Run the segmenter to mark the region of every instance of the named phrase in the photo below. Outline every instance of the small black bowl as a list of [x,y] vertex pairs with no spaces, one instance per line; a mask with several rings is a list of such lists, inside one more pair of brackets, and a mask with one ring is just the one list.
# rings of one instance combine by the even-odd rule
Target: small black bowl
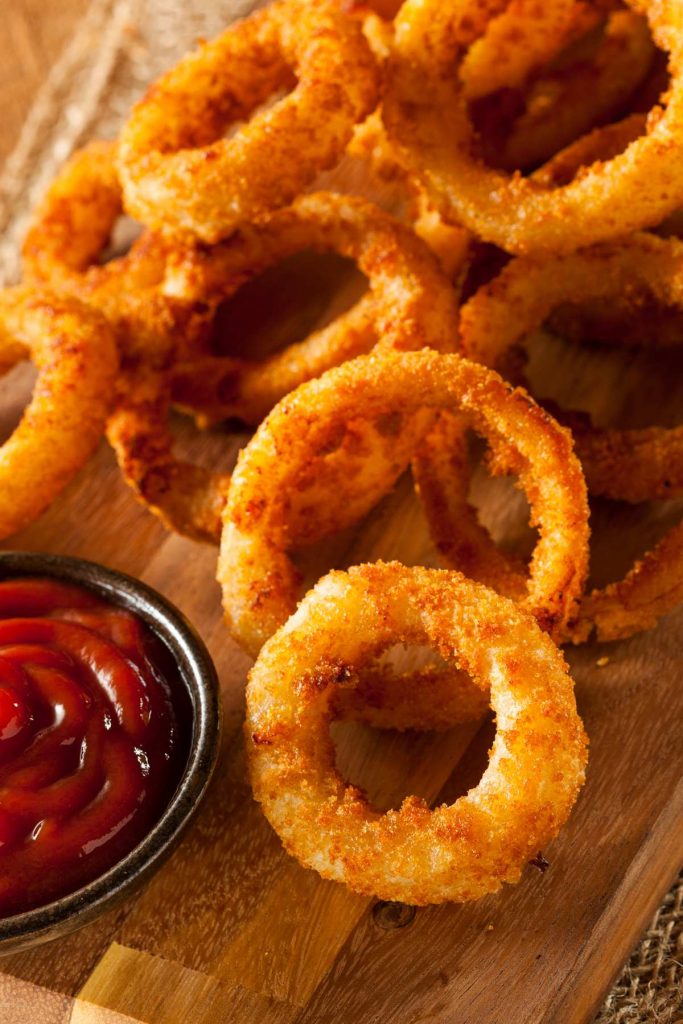
[[88,923],[121,900],[155,871],[170,853],[194,814],[208,786],[218,754],[221,715],[218,680],[213,663],[202,640],[180,611],[155,591],[138,580],[92,562],[54,555],[17,552],[0,552],[0,579],[28,576],[49,577],[89,589],[113,604],[136,614],[162,642],[176,663],[180,679],[187,693],[193,717],[186,764],[175,792],[161,817],[137,846],[104,874],[78,890],[41,907],[0,920],[0,956],[58,938]]

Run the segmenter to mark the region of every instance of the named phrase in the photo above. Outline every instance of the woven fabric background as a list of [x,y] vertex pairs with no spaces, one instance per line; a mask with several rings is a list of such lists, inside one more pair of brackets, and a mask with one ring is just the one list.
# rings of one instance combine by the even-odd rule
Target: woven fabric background
[[[253,0],[215,0],[201,5],[189,0],[91,0],[86,17],[37,97],[17,145],[0,174],[0,283],[10,283],[18,278],[18,252],[30,211],[64,160],[78,146],[89,139],[114,137],[131,104],[151,80],[171,65],[200,37],[215,35],[222,26],[253,8]],[[597,1018],[596,1024],[683,1024],[683,874],[667,896],[621,974]]]

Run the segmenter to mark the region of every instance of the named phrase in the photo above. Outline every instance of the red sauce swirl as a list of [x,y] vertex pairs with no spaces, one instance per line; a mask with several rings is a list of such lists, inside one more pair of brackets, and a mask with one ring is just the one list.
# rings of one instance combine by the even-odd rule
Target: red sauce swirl
[[167,805],[179,778],[187,752],[179,735],[169,676],[173,664],[166,649],[136,616],[108,604],[86,589],[32,576],[0,582],[0,915],[6,916],[39,906],[77,889],[114,865],[140,841]]

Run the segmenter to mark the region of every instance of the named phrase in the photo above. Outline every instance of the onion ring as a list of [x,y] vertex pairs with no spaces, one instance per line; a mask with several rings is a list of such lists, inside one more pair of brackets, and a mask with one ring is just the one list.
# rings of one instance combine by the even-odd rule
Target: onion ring
[[[623,346],[668,348],[679,346],[683,337],[683,311],[660,306],[647,291],[630,287],[627,294],[609,296],[608,300],[598,298],[559,306],[549,318],[548,325],[553,332],[571,341],[591,341]],[[547,184],[558,185],[571,181],[581,167],[616,156],[644,131],[646,115],[635,113],[619,122],[595,130],[561,152],[534,174],[534,178]],[[683,234],[676,213],[655,230],[665,237]]]
[[[341,156],[351,136],[353,125],[371,112],[377,98],[378,70],[358,22],[344,15],[332,0],[309,3],[304,0],[282,0],[228,27],[222,35],[193,52],[156,83],[134,109],[120,136],[119,167],[128,212],[159,232],[214,242],[226,237],[235,227],[288,203],[322,170],[331,167]],[[245,118],[279,89],[291,87],[294,74],[298,84],[292,93],[267,110],[255,115],[230,140],[222,137],[229,123]]]
[[[82,296],[105,312],[116,328],[123,360],[117,402],[106,430],[125,478],[140,501],[173,530],[201,541],[218,542],[221,527],[220,514],[229,477],[177,458],[167,420],[172,401],[200,415],[204,421],[238,417],[255,424],[288,390],[332,365],[374,347],[380,330],[384,345],[407,346],[425,344],[444,349],[452,346],[457,318],[456,297],[424,248],[406,229],[365,201],[322,194],[303,197],[290,209],[277,212],[262,225],[247,226],[221,247],[177,252],[148,231],[127,255],[102,266],[95,264],[120,213],[120,189],[113,166],[113,146],[96,143],[77,154],[64,168],[42,202],[24,246],[25,271],[32,280],[47,279],[56,287]],[[264,361],[206,355],[206,341],[217,302],[233,293],[246,280],[289,253],[311,246],[355,257],[371,279],[371,293],[335,322]],[[407,463],[416,435],[406,431],[401,447],[387,455],[390,488],[401,449]],[[320,521],[325,532],[325,503],[321,494]],[[396,447],[396,438],[387,437],[383,447]],[[372,444],[376,460],[381,458],[378,444]],[[338,523],[341,510],[328,513]],[[353,487],[350,476],[342,493]]]
[[[356,891],[419,905],[476,899],[518,879],[531,855],[555,836],[567,819],[584,779],[587,742],[576,708],[572,682],[558,649],[530,618],[509,601],[458,574],[380,563],[328,574],[304,599],[298,610],[264,648],[248,679],[245,732],[249,771],[254,795],[289,853],[327,878],[343,882]],[[359,676],[368,657],[396,642],[429,644],[450,661],[456,659],[489,696],[497,717],[497,732],[487,768],[479,785],[453,803],[430,809],[422,799],[408,796],[399,809],[382,814],[372,808],[358,789],[345,783],[337,773],[327,724],[334,713],[334,696],[357,672]]]
[[604,34],[593,57],[542,74],[528,89],[524,98],[524,110],[515,120],[506,138],[495,150],[496,166],[511,172],[518,168],[524,171],[537,167],[590,129],[620,113],[646,77],[656,52],[645,19],[628,11],[620,10],[609,16]]
[[169,248],[161,239],[146,231],[134,244],[128,254],[100,263],[118,219],[123,212],[121,188],[115,164],[116,143],[96,141],[77,151],[65,164],[36,209],[22,248],[22,265],[25,279],[36,286],[47,287],[78,297],[105,314],[116,330],[119,347],[123,355],[160,354],[180,349],[195,352],[205,347],[213,310],[204,303],[185,303],[162,294]]
[[[505,145],[528,153],[517,166],[536,165],[577,134],[611,113],[617,104],[632,92],[645,75],[654,50],[644,18],[620,10],[614,14],[596,54],[579,61],[578,66],[550,72],[532,85],[528,100],[531,115],[519,118]],[[540,13],[534,0],[518,0],[490,21],[487,28],[467,53],[460,68],[466,98],[472,99],[504,87],[511,88],[532,74],[540,62],[556,51],[564,38],[590,16],[596,24],[601,11],[570,0],[545,5]],[[449,277],[458,279],[471,242],[470,233],[457,225],[445,222],[387,137],[378,111],[356,128],[347,152],[368,164],[373,176],[394,193],[394,203],[408,200],[407,216],[417,234],[431,246]],[[373,50],[379,50],[378,59],[386,60],[390,50],[386,37],[392,26],[365,12],[364,31],[378,23],[384,31],[378,44],[376,31],[372,31]],[[509,167],[510,161],[502,155],[504,145],[496,138],[494,151],[496,166]],[[590,110],[584,101],[586,73],[598,76],[591,89]],[[504,46],[501,59],[501,40],[513,37],[514,45]],[[533,19],[526,18],[525,3],[533,7]],[[549,104],[542,96],[548,93],[553,97]],[[359,14],[368,10],[361,5]]]
[[224,244],[208,249],[201,247],[180,251],[169,262],[165,292],[184,301],[224,299],[235,293],[242,284],[282,258],[305,248],[334,252],[354,260],[368,278],[370,293],[345,315],[303,341],[261,361],[222,356],[201,358],[174,368],[173,398],[183,406],[217,421],[235,417],[255,425],[292,389],[352,356],[369,351],[381,338],[380,347],[406,349],[427,346],[443,351],[451,350],[457,317],[457,302],[448,281],[442,276],[426,247],[405,227],[373,204],[359,198],[320,192],[303,196],[289,207],[270,216],[261,224],[245,227]]
[[206,302],[186,302],[163,294],[169,248],[162,240],[146,231],[127,254],[100,266],[97,261],[108,242],[122,207],[113,143],[94,142],[73,155],[48,190],[34,216],[23,247],[24,276],[30,281],[55,288],[61,293],[82,297],[89,305],[103,312],[114,329],[121,358],[120,372],[114,386],[116,399],[107,423],[107,435],[125,479],[140,502],[160,517],[167,527],[197,539],[218,538],[224,489],[230,478],[176,458],[167,421],[171,394],[170,367],[179,356],[204,350],[215,307]]
[[572,429],[577,453],[585,469],[589,491],[594,494],[634,503],[652,500],[666,500],[683,496],[683,426],[670,428],[656,427],[626,430],[594,427],[589,416],[572,412],[565,415],[558,409],[558,418]]
[[[55,287],[68,286],[83,288],[86,282],[83,275],[94,263],[109,241],[112,229],[122,210],[121,191],[115,164],[116,145],[112,142],[96,141],[79,150],[66,162],[35,211],[22,248],[23,267],[25,276],[35,281]],[[101,279],[102,267],[95,274]]]
[[[683,309],[683,242],[641,233],[623,241],[552,259],[517,259],[509,263],[498,277],[478,291],[461,310],[460,339],[465,354],[492,367],[498,365],[500,358],[545,321],[555,307],[577,296],[600,299],[628,295],[630,288],[647,289],[658,302]],[[657,498],[669,498],[683,494],[683,468],[679,470],[676,456],[683,443],[683,428],[651,428],[643,430],[599,430],[574,419],[575,443],[591,493],[636,503]]]
[[23,288],[13,288],[0,293],[0,368],[4,372],[28,356],[37,367],[38,377],[30,403],[12,434],[0,447],[2,471],[0,506],[0,538],[16,532],[41,515],[90,457],[102,435],[112,396],[118,363],[114,338],[105,319],[76,300]]
[[577,643],[587,638],[594,629],[598,640],[603,642],[624,639],[655,626],[661,617],[671,611],[683,601],[683,523],[678,523],[641,560],[637,561],[624,579],[587,594],[582,603],[573,638]]
[[[571,295],[594,296],[621,295],[634,281],[649,288],[658,300],[679,306],[683,300],[683,242],[662,239],[642,233],[624,241],[549,260],[519,259],[512,261],[495,280],[481,290],[461,310],[461,343],[466,354],[494,366],[508,347],[514,345],[544,320],[553,306]],[[668,430],[620,431],[576,430],[576,451],[583,463],[590,491],[633,502],[683,494],[682,450],[683,427]],[[649,627],[683,598],[683,524],[676,525],[621,581],[587,595],[581,603],[577,623],[568,631],[575,643],[585,639],[594,628],[599,640],[622,639]],[[444,449],[435,444],[439,457],[432,457],[429,468],[442,495],[440,508],[460,508],[466,487],[461,462],[459,476],[445,469]],[[518,457],[501,443],[494,451],[493,471],[500,472],[518,471]],[[476,573],[476,562],[488,556],[494,543],[484,535],[481,547],[471,549],[468,571]],[[455,517],[451,529],[462,529],[461,521]],[[460,563],[452,557],[448,562],[457,569]]]
[[[459,225],[446,223],[430,202],[425,191],[401,160],[395,146],[391,144],[384,129],[379,111],[375,112],[356,128],[347,151],[351,157],[360,158],[369,168],[372,176],[393,193],[393,206],[406,207],[404,215],[396,214],[411,223],[415,231],[436,254],[443,269],[452,280],[459,281],[471,243],[471,234]],[[505,10],[491,21],[484,35],[474,46],[481,45],[481,49],[471,67],[472,83],[469,78],[470,66],[464,66],[461,70],[467,93],[476,91],[483,81],[484,74],[490,74],[495,79],[489,90],[497,87],[496,76],[501,74],[496,45],[513,31],[518,35],[527,3],[533,8],[534,24],[525,40],[529,45],[525,48],[509,48],[506,52],[512,66],[504,65],[503,70],[524,77],[530,74],[543,53],[547,55],[549,43],[547,32],[566,18],[558,12],[569,6],[573,16],[579,6],[575,0],[556,0],[539,11],[533,0],[518,0],[522,10]],[[394,7],[389,15],[383,8],[381,17],[372,12],[379,5],[355,4],[345,4],[345,10],[362,18],[363,30],[378,60],[384,63],[389,55],[393,34],[391,21],[385,20],[396,15],[399,5]]]
[[523,86],[532,71],[547,60],[561,46],[572,23],[576,0],[552,0],[540,5],[534,0],[510,0],[504,11],[492,18],[482,36],[474,41],[460,64],[459,71],[467,100],[474,100],[503,88],[513,88]]
[[[573,617],[587,568],[588,512],[582,474],[573,453],[569,432],[560,427],[521,390],[513,390],[496,373],[456,356],[425,350],[412,353],[385,351],[356,359],[300,387],[273,410],[241,454],[233,477],[225,510],[218,570],[228,628],[244,649],[255,656],[267,638],[287,619],[296,606],[300,577],[287,553],[292,544],[290,520],[292,499],[313,478],[332,495],[343,485],[326,464],[325,454],[349,434],[345,425],[359,417],[379,418],[424,408],[458,408],[467,416],[475,430],[492,440],[503,436],[519,455],[523,473],[536,474],[530,493],[540,536],[531,564],[527,602],[539,621],[551,632],[561,631]],[[368,500],[354,508],[356,520],[371,508],[383,490],[369,483],[360,489]],[[370,482],[376,470],[366,463],[361,463]],[[387,473],[381,472],[381,483],[384,488]]]
[[388,62],[387,83],[383,104],[383,118],[389,134],[428,191],[431,200],[445,220],[455,220],[511,253],[567,252],[659,222],[678,206],[681,196],[676,175],[683,144],[683,10],[674,0],[628,0],[637,13],[646,13],[656,44],[670,53],[674,75],[665,111],[655,107],[648,118],[648,133],[631,144],[623,155],[591,168],[564,188],[547,189],[534,182],[487,168],[472,152],[473,135],[463,100],[462,87],[453,71],[472,39],[472,26],[480,15],[481,0],[464,0],[456,8],[429,0],[406,0],[395,20],[395,44]]
[[[399,348],[424,345],[448,350],[453,344],[457,314],[456,298],[428,250],[408,230],[365,200],[316,192],[271,215],[263,223],[246,227],[224,244],[208,249],[200,247],[168,254],[165,288],[168,296],[192,308],[197,301],[213,308],[219,299],[232,293],[246,280],[284,256],[308,247],[335,251],[354,258],[369,277],[371,294],[334,324],[262,362],[210,356],[176,362],[171,373],[151,367],[145,379],[133,368],[130,395],[123,393],[116,418],[110,422],[108,434],[125,475],[145,504],[173,530],[200,540],[217,542],[221,528],[220,514],[229,478],[175,459],[167,420],[172,400],[212,420],[236,416],[253,424],[296,384],[373,345]],[[413,447],[428,423],[422,414],[388,431],[385,423],[365,442],[358,427],[352,451],[347,446],[335,454],[337,504],[331,505],[324,489],[309,488],[292,526],[293,535],[311,539],[340,529],[356,519],[354,491],[362,487],[366,492],[358,496],[364,509],[385,493],[408,462]],[[372,475],[358,467],[371,452],[375,464]]]

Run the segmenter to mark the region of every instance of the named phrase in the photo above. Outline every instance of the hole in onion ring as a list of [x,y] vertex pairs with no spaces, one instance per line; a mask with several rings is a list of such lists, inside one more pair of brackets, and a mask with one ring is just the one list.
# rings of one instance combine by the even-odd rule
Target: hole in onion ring
[[304,250],[285,259],[248,281],[232,296],[219,304],[214,320],[210,346],[213,355],[242,357],[257,361],[303,339],[314,330],[320,329],[351,308],[367,287],[367,280],[357,269],[353,261],[331,253],[316,253],[310,250]]
[[538,532],[530,524],[530,506],[525,493],[518,483],[518,477],[514,474],[501,477],[492,476],[487,470],[485,463],[487,447],[478,437],[472,435],[470,443],[474,468],[471,479],[468,501],[476,510],[480,523],[488,530],[497,546],[503,551],[515,556],[527,565],[538,540]]
[[103,266],[111,260],[126,255],[142,233],[142,226],[130,217],[122,215],[114,223],[108,243],[95,257],[94,264]]
[[[432,701],[448,700],[445,668],[449,664],[428,646],[394,645],[377,658],[374,665],[391,669],[390,684],[370,678],[370,669],[360,670],[358,691],[345,691],[338,706],[342,719],[332,722],[331,733],[335,745],[337,769],[343,777],[366,793],[371,804],[378,810],[398,809],[406,796],[417,795],[432,802],[433,780],[426,767],[445,743],[449,751],[462,751],[462,756],[446,786],[454,799],[478,783],[487,765],[488,754],[495,732],[492,715],[486,701],[482,700],[480,710],[469,721],[456,725],[444,722],[439,730],[420,729],[420,709],[431,702],[423,696],[417,704],[413,703],[404,717],[416,727],[399,730],[375,727],[371,709],[369,721],[356,721],[345,718],[356,706],[356,702],[347,698],[357,692],[365,714],[374,706],[384,722],[386,716],[387,686],[391,687],[392,715],[400,714],[396,688],[402,673],[411,674],[421,669],[438,673],[432,686]],[[410,775],[408,780],[403,761],[396,757],[396,751],[402,748],[401,733],[409,733],[411,746]],[[430,685],[424,676],[417,682],[414,676],[410,687]],[[486,738],[484,745],[479,738],[483,728]],[[425,775],[420,774],[421,765],[425,765]],[[410,693],[406,692],[406,705],[410,700]]]
[[[210,468],[213,472],[232,472],[239,448],[248,442],[250,431],[245,430],[237,431],[235,424],[208,425],[206,429],[198,430],[190,416],[174,411],[170,415],[169,422],[179,459],[187,459]],[[226,445],[228,438],[231,443]]]
[[226,124],[220,138],[227,140],[231,139],[238,135],[248,124],[249,119],[264,113],[291,94],[296,85],[296,79],[293,74],[283,88],[276,89],[259,103],[255,103],[251,109],[245,111],[244,117]]
[[4,443],[11,435],[19,423],[26,407],[29,403],[38,375],[37,371],[33,363],[21,362],[0,377],[0,444]]
[[[679,348],[632,348],[625,345],[615,346],[586,338],[579,348],[571,338],[566,340],[558,333],[563,324],[558,321],[552,334],[547,331],[537,333],[529,337],[523,346],[528,356],[525,373],[532,394],[541,402],[551,401],[563,409],[589,413],[596,427],[613,427],[621,429],[637,429],[653,425],[668,427],[677,426],[681,420],[680,405],[675,402],[683,387],[683,330],[679,336]],[[674,313],[683,328],[683,313],[659,306],[657,310],[664,318],[669,312]],[[548,388],[547,379],[554,380],[554,387]],[[669,321],[673,333],[676,322]],[[647,347],[647,337],[642,342]],[[547,374],[552,366],[552,375]]]
[[489,758],[489,753],[495,739],[496,731],[495,719],[492,712],[488,711],[484,719],[480,722],[479,726],[457,768],[451,775],[439,795],[439,799],[449,803],[453,802],[478,784],[487,766]]
[[[405,564],[439,567],[442,563],[429,530],[423,505],[417,497],[411,473],[405,472],[390,491],[355,525],[309,544],[298,543],[291,551],[292,561],[302,576],[301,593],[305,593],[330,568],[345,569],[367,558],[398,559]],[[526,564],[538,539],[538,532],[529,525],[529,504],[525,494],[517,485],[517,476],[492,477],[483,461],[487,451],[487,444],[472,433],[473,470],[468,499],[475,510],[481,524],[490,531],[497,546]],[[394,666],[402,672],[428,663],[423,661],[411,661],[402,650]],[[338,434],[329,452],[317,454],[317,459],[333,453],[342,444],[342,435]],[[313,495],[311,501],[311,520],[317,521],[319,510]],[[439,665],[439,661],[430,650],[428,664]],[[382,660],[392,660],[387,654]]]
[[652,345],[659,350],[674,347],[683,341],[683,312],[674,308],[662,306],[647,292],[635,292],[626,296],[621,296],[617,303],[600,302],[564,304],[557,309],[548,322],[549,329],[570,340],[600,344],[629,346]]
[[[683,500],[651,502],[632,505],[601,498],[590,498],[592,531],[588,586],[601,588],[616,580],[621,580],[637,560],[643,557],[644,553],[653,549],[660,540],[683,519]],[[618,518],[614,513],[618,507]]]
[[457,726],[445,733],[410,732],[412,774],[408,782],[402,760],[396,756],[398,751],[405,749],[405,740],[401,732],[374,728],[359,722],[332,722],[330,733],[336,749],[335,765],[342,778],[365,792],[369,802],[374,809],[381,812],[399,809],[405,798],[412,795],[427,799],[430,795],[428,770],[420,775],[419,765],[428,766],[438,754],[440,744],[452,745],[457,742],[460,734],[467,738],[471,726]]
[[[518,170],[528,175],[566,146],[596,128],[624,117],[634,111],[649,111],[666,87],[666,62],[656,49],[646,20],[622,13],[612,23],[607,16],[587,26],[587,30],[533,73],[523,87],[499,89],[469,103],[469,114],[478,135],[478,152],[489,166],[508,171]],[[609,154],[615,157],[627,147],[625,140]],[[568,184],[574,177],[573,172],[563,180],[555,179],[557,185]]]

